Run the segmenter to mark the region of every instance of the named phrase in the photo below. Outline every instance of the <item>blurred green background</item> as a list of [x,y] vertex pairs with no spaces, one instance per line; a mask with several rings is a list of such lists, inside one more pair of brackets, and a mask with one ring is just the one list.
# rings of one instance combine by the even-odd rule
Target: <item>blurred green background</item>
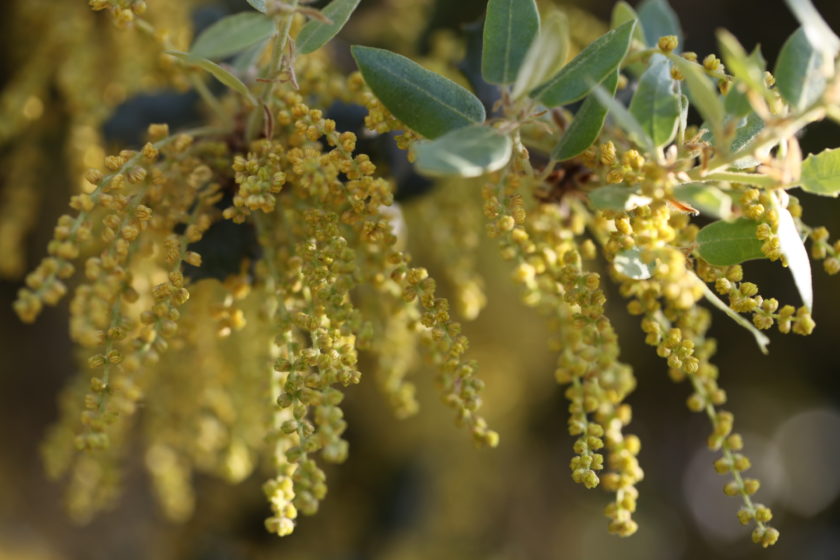
[[[552,376],[554,359],[545,346],[547,335],[542,319],[522,307],[492,241],[485,241],[479,257],[487,283],[489,306],[466,328],[487,385],[484,409],[489,421],[502,432],[502,443],[498,450],[476,450],[451,423],[451,414],[440,404],[429,371],[417,371],[422,410],[419,416],[397,422],[370,382],[350,389],[346,402],[351,450],[347,464],[329,468],[330,493],[317,517],[302,519],[294,535],[281,541],[265,532],[261,523],[267,512],[257,475],[236,487],[208,477],[195,479],[198,499],[195,517],[182,525],[169,524],[159,513],[146,478],[140,449],[129,458],[124,496],[115,510],[80,528],[71,524],[61,510],[61,486],[46,481],[37,449],[47,426],[57,417],[56,394],[75,369],[66,327],[67,305],[48,310],[35,325],[21,325],[10,309],[18,283],[0,281],[0,560],[66,559],[70,560],[143,559],[233,560],[270,558],[343,560],[484,559],[490,560],[593,559],[838,559],[840,552],[840,280],[815,269],[816,333],[808,338],[772,334],[771,356],[760,355],[750,336],[717,313],[712,333],[719,341],[717,365],[756,475],[764,482],[757,500],[773,507],[782,536],[777,547],[766,551],[754,546],[734,515],[740,503],[722,494],[725,479],[713,473],[714,454],[706,449],[707,419],[685,409],[688,386],[671,384],[664,364],[645,343],[634,318],[628,317],[617,293],[610,292],[610,314],[620,335],[623,360],[633,365],[640,384],[629,400],[635,412],[630,430],[642,438],[641,464],[645,471],[637,516],[641,530],[629,540],[608,536],[602,510],[607,498],[600,490],[588,491],[570,481],[571,438],[566,434],[566,403]],[[728,27],[749,50],[758,42],[770,64],[796,23],[781,0],[671,0],[685,30],[686,48],[704,55],[715,50],[714,30]],[[29,263],[38,259],[71,189],[60,165],[48,165],[39,179],[48,195],[43,202],[37,231],[28,240]],[[776,264],[750,263],[744,268],[765,295],[794,303],[798,301],[790,275]],[[423,39],[440,26],[455,29],[480,17],[484,0],[439,0]],[[840,233],[840,205],[802,195],[805,221]],[[805,153],[840,145],[840,128],[826,123],[809,130],[801,140]],[[416,261],[440,273],[434,254],[422,245],[422,228],[408,202],[405,207]],[[208,19],[246,7],[244,0],[210,3],[196,17]],[[835,30],[840,30],[840,1],[813,1]],[[608,21],[611,0],[579,1],[576,6]],[[13,47],[0,37],[0,85],[11,79],[15,70],[3,54]],[[0,3],[0,21],[4,31],[16,23],[7,16],[16,0]],[[383,9],[379,0],[363,0],[362,10]],[[55,144],[42,147],[48,160],[61,151]],[[421,24],[394,20],[394,26]]]

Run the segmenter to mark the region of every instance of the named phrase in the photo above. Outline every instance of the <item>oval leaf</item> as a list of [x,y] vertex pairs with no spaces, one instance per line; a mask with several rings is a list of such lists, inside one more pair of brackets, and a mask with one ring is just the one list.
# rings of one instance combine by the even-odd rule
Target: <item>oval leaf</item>
[[621,184],[609,185],[597,188],[588,193],[589,202],[592,207],[598,210],[610,210],[620,212],[632,210],[639,207],[645,206],[653,200],[649,197],[638,195],[633,189]]
[[776,205],[779,218],[777,232],[781,251],[793,277],[796,286],[805,306],[809,309],[813,309],[813,295],[811,266],[807,251],[790,211],[780,205]]
[[[564,161],[572,158],[580,154],[593,144],[598,137],[603,127],[608,109],[598,100],[597,96],[589,95],[575,115],[574,119],[553,151],[552,158],[558,161]],[[612,96],[616,91],[618,79],[618,72],[615,72],[604,80],[601,87]]]
[[532,91],[531,96],[549,107],[555,107],[575,101],[585,96],[595,85],[600,83],[609,75],[617,69],[628,51],[636,21],[628,21],[616,29],[610,31],[589,45],[547,82]]
[[295,46],[298,53],[307,54],[316,50],[333,38],[345,25],[361,0],[334,0],[321,10],[322,14],[328,18],[332,23],[328,23],[315,20],[311,20],[304,25],[296,38]]
[[211,59],[221,59],[236,54],[269,37],[275,31],[274,21],[264,15],[252,12],[243,12],[225,17],[216,22],[199,35],[190,50],[190,55]]
[[699,255],[710,264],[717,266],[732,266],[749,260],[766,258],[761,249],[762,243],[756,236],[757,222],[744,218],[740,218],[732,222],[721,221],[713,222],[699,231],[696,239]]
[[676,133],[681,111],[679,94],[675,92],[675,83],[670,73],[670,65],[667,59],[663,57],[656,57],[640,79],[639,84],[630,104],[629,109],[641,126],[657,147],[665,145],[672,141]]
[[792,108],[800,111],[806,108],[818,100],[826,87],[826,78],[822,75],[823,59],[821,52],[814,48],[805,33],[804,29],[800,28],[789,37],[781,49],[774,72],[779,92]]
[[540,85],[556,73],[565,65],[570,47],[570,36],[568,19],[562,11],[555,9],[549,12],[541,26],[537,38],[531,45],[525,58],[520,67],[512,92],[512,97],[516,99],[526,92]]
[[435,138],[453,130],[472,124],[477,124],[485,121],[485,110],[480,100],[464,88],[440,75],[426,69],[407,58],[387,50],[353,45],[351,51],[366,82],[376,96],[395,116],[412,129],[429,138]]
[[646,0],[639,5],[637,12],[646,38],[647,45],[653,47],[657,46],[659,37],[669,35],[673,35],[677,37],[679,41],[679,45],[676,52],[680,52],[683,41],[683,36],[680,24],[677,16],[666,0]]
[[212,75],[219,81],[231,89],[241,94],[245,97],[254,105],[259,105],[246,85],[234,75],[227,70],[215,63],[209,60],[191,55],[192,54],[167,49],[166,53],[176,57],[185,64],[203,69]]
[[614,269],[620,274],[631,279],[638,280],[643,280],[651,278],[652,274],[652,266],[644,262],[641,257],[641,252],[639,248],[632,248],[617,253],[614,259],[613,264]]
[[840,192],[840,148],[826,150],[816,155],[812,154],[808,156],[802,164],[800,181],[803,190],[819,195],[836,197]]
[[508,84],[514,82],[532,43],[537,35],[540,25],[539,15],[535,0],[489,0],[487,7],[487,12],[484,25],[482,59],[482,75],[487,82],[498,84]]
[[512,143],[509,137],[490,127],[481,125],[474,125],[452,131],[434,140],[418,142],[415,147],[417,170],[424,174],[437,177],[444,176],[475,177],[497,170],[505,166],[511,157]]

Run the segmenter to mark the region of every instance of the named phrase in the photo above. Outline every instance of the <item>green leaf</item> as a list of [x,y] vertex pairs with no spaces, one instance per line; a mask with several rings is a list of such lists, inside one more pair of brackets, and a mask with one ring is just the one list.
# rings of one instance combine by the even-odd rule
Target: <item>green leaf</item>
[[810,43],[823,57],[825,66],[824,75],[829,76],[833,75],[833,62],[835,57],[840,49],[840,39],[831,29],[814,7],[810,0],[785,0],[789,7],[801,24]]
[[359,4],[361,0],[334,0],[321,10],[322,14],[328,18],[333,23],[328,23],[315,20],[311,20],[305,24],[299,33],[295,41],[295,46],[298,53],[305,54],[311,53],[327,43],[343,28]]
[[676,133],[680,115],[680,97],[676,91],[676,85],[670,73],[670,64],[667,59],[661,56],[655,56],[648,68],[641,77],[636,91],[629,106],[630,111],[657,147],[666,145],[672,141]]
[[512,98],[517,99],[524,93],[540,85],[556,73],[565,65],[570,47],[570,36],[568,20],[564,12],[553,8],[544,19],[536,39],[531,45],[525,58],[520,67],[512,92]]
[[407,58],[387,50],[353,45],[351,52],[366,82],[378,99],[399,119],[409,127],[428,138],[435,138],[453,130],[472,124],[482,123],[485,119],[485,110],[480,100],[466,89],[442,76],[426,69]]
[[610,185],[597,188],[588,193],[589,204],[596,210],[608,210],[620,212],[632,210],[636,208],[648,205],[653,200],[649,197],[638,195],[635,190],[622,184]]
[[800,183],[803,190],[819,195],[837,197],[840,192],[840,147],[826,150],[817,155],[811,154],[802,162]]
[[264,15],[252,12],[244,12],[225,17],[216,22],[199,35],[190,50],[190,55],[210,59],[221,59],[236,54],[269,37],[275,30],[274,22]]
[[[636,21],[636,25],[632,37],[632,41],[636,41],[640,47],[646,46],[646,41],[643,28],[636,12],[628,3],[623,0],[615,4],[611,16],[610,28],[614,29],[629,21]],[[641,75],[645,69],[645,65],[639,61],[626,66],[627,70],[635,76]]]
[[638,145],[642,146],[646,153],[654,153],[656,149],[651,138],[630,111],[626,108],[603,88],[597,84],[593,89],[593,93],[601,104],[607,107],[609,113],[621,128],[623,128],[634,140]]
[[813,298],[812,275],[809,257],[797,227],[791,214],[788,209],[776,203],[776,208],[779,218],[777,230],[781,252],[792,275],[797,288],[804,304],[809,310],[813,308]]
[[508,163],[512,152],[512,142],[508,136],[491,127],[482,125],[473,125],[452,131],[434,140],[418,142],[415,146],[416,162],[417,170],[426,175],[437,177],[445,176],[476,177],[500,169]]
[[[236,56],[230,63],[231,67],[235,70],[237,75],[244,78],[247,78],[251,70],[255,70],[255,67],[269,40],[266,39],[250,47]],[[251,79],[256,78],[256,72],[254,71]]]
[[[739,87],[738,84],[731,88],[724,98],[724,107],[727,114],[738,117],[743,117],[752,112],[752,107],[745,93]],[[746,87],[742,85],[740,87]]]
[[630,21],[623,24],[618,28],[610,31],[589,45],[547,82],[532,91],[531,96],[550,108],[570,103],[582,98],[592,89],[593,85],[601,83],[605,78],[617,69],[628,51],[631,37],[635,26],[635,21]]
[[719,30],[717,35],[722,57],[729,72],[736,78],[745,84],[751,89],[763,95],[766,90],[764,79],[764,73],[767,66],[758,46],[749,56],[738,40],[729,32],[725,30]]
[[614,269],[620,274],[631,279],[638,280],[644,280],[651,277],[653,267],[642,260],[641,255],[641,250],[638,248],[632,248],[617,253],[614,259],[613,264]]
[[262,13],[266,13],[265,0],[246,0],[252,7]]
[[645,36],[643,27],[639,20],[639,16],[629,3],[621,0],[612,9],[610,29],[614,29],[627,22],[632,21],[637,21],[636,26],[633,33],[632,38],[639,41],[642,45],[646,44]]
[[710,264],[717,266],[729,266],[738,264],[749,260],[766,258],[761,249],[762,243],[756,236],[757,222],[743,217],[731,222],[723,221],[714,222],[701,229],[696,238],[698,252],[701,257]]
[[234,75],[227,70],[212,61],[179,51],[171,50],[164,51],[177,58],[186,65],[200,68],[208,72],[212,75],[219,81],[231,89],[241,94],[255,106],[259,104],[245,84]]
[[717,90],[706,75],[703,69],[699,64],[687,60],[678,55],[668,53],[668,57],[684,77],[693,104],[701,115],[710,126],[715,138],[720,138],[722,125],[725,117],[725,109],[722,101],[718,94]]
[[639,5],[637,12],[647,41],[647,45],[653,47],[657,46],[659,37],[670,35],[678,37],[680,47],[675,51],[679,53],[683,42],[683,36],[679,21],[677,16],[666,0],[646,0]]
[[[572,122],[563,135],[552,154],[553,160],[562,161],[570,159],[580,154],[593,144],[598,137],[603,127],[607,113],[607,107],[600,102],[596,96],[589,95],[576,113]],[[604,79],[602,86],[612,97],[616,91],[618,79],[618,71]]]
[[800,28],[787,39],[780,52],[774,72],[777,88],[779,92],[792,108],[801,111],[811,105],[819,99],[826,87],[827,79],[822,73],[824,62],[821,52],[812,45],[807,36],[804,29]]
[[712,185],[697,183],[686,183],[678,186],[674,188],[674,197],[678,200],[688,204],[699,211],[703,214],[714,218],[726,220],[732,218],[732,201],[731,197],[720,189]]
[[540,25],[540,19],[535,0],[489,0],[483,33],[482,74],[486,81],[495,84],[508,84],[514,82],[532,43],[537,35]]

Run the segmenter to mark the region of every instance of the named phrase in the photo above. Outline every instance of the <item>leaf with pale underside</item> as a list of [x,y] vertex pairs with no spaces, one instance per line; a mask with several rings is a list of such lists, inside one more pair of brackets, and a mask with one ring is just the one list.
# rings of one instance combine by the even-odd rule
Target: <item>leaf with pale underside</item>
[[460,177],[476,177],[499,169],[505,166],[509,160],[512,152],[512,142],[508,136],[491,127],[482,125],[473,125],[452,131],[433,140],[419,142],[415,145],[416,167],[420,173],[435,177],[455,176]]
[[716,138],[720,137],[724,120],[726,114],[723,102],[703,69],[699,64],[690,61],[680,56],[668,53],[668,57],[684,77],[692,103],[710,127]]
[[793,108],[800,111],[805,109],[817,101],[824,92],[827,80],[822,71],[824,64],[823,56],[820,51],[813,46],[805,33],[804,29],[800,28],[789,37],[784,44],[779,54],[774,72],[777,89],[784,99]]
[[644,262],[641,257],[641,250],[638,248],[632,248],[617,253],[614,259],[613,264],[614,269],[620,274],[634,280],[643,280],[651,278],[652,274],[652,266]]
[[540,85],[553,76],[565,65],[570,47],[570,35],[568,19],[564,12],[553,8],[544,19],[542,23],[538,34],[521,65],[512,90],[512,98],[517,99],[523,94]]
[[482,66],[482,75],[487,82],[501,85],[514,83],[530,47],[537,35],[540,27],[540,19],[535,0],[490,0],[488,4],[483,33]]
[[809,309],[813,309],[813,297],[812,276],[810,260],[802,239],[794,220],[789,210],[777,204],[776,209],[779,217],[777,231],[781,252],[792,275],[796,286],[805,306]]
[[821,53],[824,63],[823,73],[827,76],[833,75],[833,62],[840,49],[840,39],[831,29],[815,8],[810,0],[785,0],[789,7],[800,23],[811,45]]
[[426,69],[407,58],[389,51],[371,47],[355,46],[350,49],[367,84],[376,96],[395,116],[412,129],[429,138],[435,138],[455,129],[484,122],[486,116],[484,108],[480,100],[465,88],[438,74]]
[[636,91],[629,106],[630,111],[657,147],[666,145],[672,141],[676,133],[681,111],[679,94],[676,90],[675,80],[671,77],[670,64],[665,57],[656,57],[641,77]]
[[275,28],[274,23],[271,19],[261,14],[252,12],[242,12],[221,19],[209,27],[198,36],[190,50],[190,54],[197,57],[219,60],[240,53],[253,45],[266,39],[273,33]]

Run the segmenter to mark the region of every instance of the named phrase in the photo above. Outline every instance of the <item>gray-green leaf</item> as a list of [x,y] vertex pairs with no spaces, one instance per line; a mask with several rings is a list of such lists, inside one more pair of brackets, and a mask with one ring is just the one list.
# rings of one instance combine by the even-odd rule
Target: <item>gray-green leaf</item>
[[246,0],[252,7],[260,12],[265,13],[266,11],[265,0]]
[[666,145],[672,141],[675,135],[680,116],[680,95],[675,91],[676,87],[670,72],[670,64],[666,58],[658,56],[651,63],[640,79],[638,87],[629,106],[630,111],[657,147]]
[[643,27],[635,10],[626,1],[620,0],[613,8],[611,15],[611,28],[615,29],[621,25],[629,21],[637,21],[632,38],[639,41],[642,45],[646,44],[645,36]]
[[636,21],[628,21],[616,29],[610,31],[589,45],[547,82],[531,91],[531,96],[549,107],[555,107],[575,101],[585,96],[595,84],[599,84],[609,75],[617,69],[627,53]]
[[190,50],[192,55],[209,59],[221,59],[236,54],[269,37],[275,30],[274,22],[263,14],[251,12],[243,12],[222,18],[212,25],[199,35]]
[[837,197],[840,192],[840,147],[826,150],[816,155],[812,154],[807,157],[802,164],[800,182],[803,190],[819,195]]
[[298,53],[307,54],[316,50],[333,38],[345,25],[361,0],[334,0],[321,10],[322,14],[328,18],[333,23],[311,20],[304,25],[296,38],[295,46]]
[[774,73],[778,90],[791,107],[799,111],[803,110],[818,100],[825,89],[827,80],[821,71],[824,63],[822,54],[810,42],[803,28],[800,28],[789,37],[780,51]]
[[669,58],[683,76],[687,85],[692,103],[710,126],[715,137],[719,139],[725,115],[725,109],[722,101],[717,91],[699,64],[687,60],[678,55],[668,54]]
[[683,42],[683,36],[679,21],[677,16],[666,0],[646,0],[639,5],[637,12],[647,41],[648,46],[655,47],[660,37],[668,35],[673,35],[677,37],[680,45],[677,49],[679,53]]
[[540,19],[535,0],[489,0],[483,34],[482,67],[482,75],[487,82],[498,84],[508,84],[514,82],[532,43],[537,35],[540,25]]
[[719,30],[717,35],[722,57],[729,72],[751,89],[763,95],[766,89],[764,81],[764,74],[766,67],[766,63],[758,47],[749,55],[737,39],[729,32],[725,30]]
[[644,262],[641,257],[641,251],[637,248],[632,248],[617,253],[613,262],[614,269],[620,274],[631,279],[638,280],[644,280],[652,277],[652,266]]
[[416,162],[417,170],[426,175],[437,177],[447,176],[476,177],[499,169],[505,166],[511,157],[512,143],[508,136],[491,127],[482,125],[473,125],[452,131],[434,140],[418,142],[415,146]]
[[830,76],[833,72],[833,61],[840,48],[840,38],[834,33],[809,0],[785,0],[789,7],[801,24],[810,43],[821,53],[825,66],[823,73]]
[[[596,96],[590,94],[583,103],[575,115],[571,124],[563,135],[552,154],[553,160],[562,161],[570,159],[580,154],[593,144],[598,137],[603,127],[607,112],[607,107],[599,101]],[[602,87],[612,96],[616,91],[618,79],[618,72],[616,71],[604,80]]]
[[609,113],[619,126],[625,130],[634,140],[638,144],[643,148],[646,153],[651,153],[655,152],[655,147],[652,140],[645,130],[639,123],[632,113],[602,87],[597,85],[593,88],[592,93],[598,100],[603,105],[607,107]]
[[376,96],[395,116],[412,129],[429,138],[435,138],[453,130],[472,124],[482,123],[487,115],[480,100],[473,94],[454,82],[421,66],[407,58],[387,50],[353,45],[351,52],[366,82]]
[[608,210],[620,212],[627,211],[650,204],[651,198],[637,194],[634,190],[622,184],[608,185],[597,188],[588,193],[589,204],[596,210]]
[[543,21],[536,39],[531,45],[525,58],[520,67],[512,92],[512,98],[517,99],[524,93],[540,85],[559,71],[565,64],[570,47],[570,36],[568,19],[564,13],[557,9],[552,9]]
[[698,253],[707,262],[716,266],[729,266],[739,264],[745,261],[766,258],[761,249],[762,243],[756,236],[757,222],[743,217],[731,222],[723,221],[714,222],[701,229],[696,238]]
[[189,53],[185,53],[180,51],[167,50],[166,53],[176,57],[185,64],[203,69],[212,75],[219,81],[231,89],[241,94],[254,105],[258,105],[258,103],[246,85],[234,75],[224,68],[213,62],[204,58],[197,57]]

